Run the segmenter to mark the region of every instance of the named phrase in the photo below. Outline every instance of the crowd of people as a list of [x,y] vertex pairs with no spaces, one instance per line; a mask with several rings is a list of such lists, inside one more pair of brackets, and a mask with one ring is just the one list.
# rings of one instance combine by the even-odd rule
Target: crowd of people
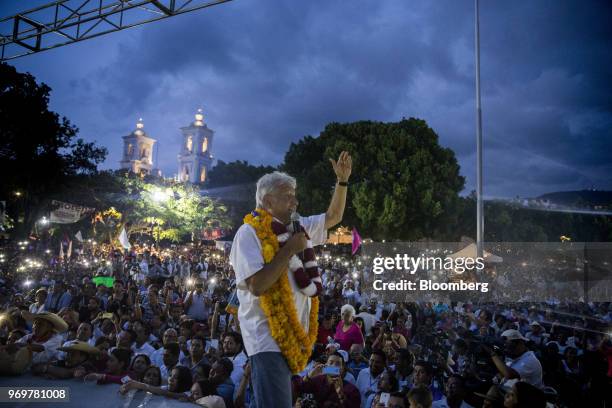
[[[66,259],[51,255],[43,242],[9,243],[0,248],[0,342],[0,373],[7,375],[31,374],[57,380],[76,378],[115,388],[127,398],[140,391],[210,407],[248,407],[253,398],[251,370],[236,313],[235,277],[226,252],[200,243],[166,248],[138,247],[126,252],[86,243]],[[318,337],[306,369],[291,379],[293,407],[357,407],[361,408],[456,407],[603,407],[612,387],[612,346],[609,333],[612,322],[611,303],[518,303],[496,304],[460,302],[440,303],[410,302],[384,302],[365,293],[360,286],[361,271],[342,255],[323,257],[317,249],[323,290],[320,296]]]

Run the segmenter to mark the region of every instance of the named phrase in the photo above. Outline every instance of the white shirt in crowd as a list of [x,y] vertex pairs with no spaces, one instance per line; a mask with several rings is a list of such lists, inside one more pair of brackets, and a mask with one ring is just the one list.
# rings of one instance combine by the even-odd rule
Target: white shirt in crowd
[[362,311],[355,316],[363,319],[366,333],[371,333],[371,329],[375,324],[377,320],[375,316],[365,311]]
[[[382,376],[382,373],[377,376],[378,377],[373,378],[370,372],[370,368],[363,368],[359,373],[356,384],[361,396],[361,407],[364,408],[366,407],[366,402],[369,396],[373,393],[377,392],[378,388],[378,384]],[[366,395],[369,391],[370,393]]]
[[144,342],[142,346],[138,347],[136,343],[135,342],[132,346],[133,358],[139,354],[144,354],[148,356],[151,359],[153,355],[157,350],[147,342]]
[[[261,308],[259,297],[255,296],[247,289],[246,280],[264,267],[261,244],[253,227],[245,223],[238,230],[234,239],[230,255],[230,263],[233,267],[236,275],[237,293],[240,304],[238,313],[245,349],[250,356],[263,352],[280,352],[279,347],[271,336],[267,319]],[[300,217],[300,224],[304,227],[314,246],[323,244],[327,238],[327,231],[325,227],[325,213],[308,217]],[[306,329],[307,327],[310,308],[310,298],[302,294],[297,288],[293,274],[287,271],[290,283],[293,291],[298,317]]]
[[235,401],[239,389],[239,385],[243,375],[244,371],[244,366],[247,362],[249,357],[242,351],[235,356],[230,358],[233,364],[233,368],[232,372],[230,376],[231,379],[234,384],[234,392],[233,397]]
[[[533,351],[528,351],[512,361],[507,365],[514,370],[520,375],[520,379],[537,387],[542,388],[543,386],[542,371],[542,367],[540,362],[535,355]],[[503,386],[508,385],[504,383]]]
[[[208,296],[203,290],[201,294],[198,294],[196,290],[192,290],[192,302],[186,314],[191,318],[200,321],[207,321],[209,313],[209,309],[205,302],[205,300]],[[183,301],[186,302],[190,295],[188,292]]]
[[[44,351],[38,352],[33,352],[31,364],[36,364],[47,363],[57,359],[58,357],[58,348],[63,344],[63,339],[61,335],[56,333],[51,336],[47,341],[41,344],[44,348]],[[27,344],[34,335],[31,333],[20,338],[17,343],[23,344]]]
[[37,314],[46,311],[45,309],[45,305],[44,303],[38,306],[37,303],[32,303],[29,307],[29,312],[33,314]]

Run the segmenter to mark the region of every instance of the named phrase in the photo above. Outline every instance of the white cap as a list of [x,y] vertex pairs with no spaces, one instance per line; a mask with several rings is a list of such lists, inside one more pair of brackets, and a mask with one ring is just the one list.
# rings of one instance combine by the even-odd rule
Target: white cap
[[501,334],[501,337],[505,337],[509,340],[519,340],[528,341],[528,339],[523,336],[518,330],[514,329],[510,329],[505,331]]

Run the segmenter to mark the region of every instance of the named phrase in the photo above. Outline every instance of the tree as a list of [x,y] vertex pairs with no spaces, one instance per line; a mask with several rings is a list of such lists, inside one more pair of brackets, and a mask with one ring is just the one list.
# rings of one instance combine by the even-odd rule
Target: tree
[[216,166],[209,171],[207,186],[211,188],[247,183],[255,182],[262,176],[275,170],[275,168],[271,166],[255,166],[251,165],[246,161],[240,161],[240,160],[228,163],[219,160]]
[[58,188],[67,176],[79,174],[91,174],[97,172],[97,165],[105,159],[107,150],[92,143],[88,143],[76,138],[78,131],[65,117],[60,118],[58,114],[48,109],[51,88],[44,84],[38,84],[32,75],[20,73],[13,67],[3,63],[0,66],[0,173],[2,177],[0,188],[1,196],[11,198],[7,211],[16,221],[16,235],[22,235],[29,232],[43,209],[44,200]]
[[121,229],[125,227],[128,235],[139,234],[152,234],[156,241],[165,239],[176,242],[188,240],[192,233],[196,233],[210,227],[227,228],[229,224],[226,216],[227,208],[208,197],[201,196],[198,189],[193,185],[186,183],[162,182],[151,183],[132,173],[122,172],[115,172],[114,184],[107,184],[112,190],[100,195],[105,197],[103,201],[108,208],[98,214],[103,221],[111,215],[117,220],[109,227],[107,222],[102,223],[103,239],[108,233],[108,227],[112,237],[116,238]]
[[[516,204],[500,201],[485,201],[484,206],[484,241],[489,242],[559,242],[561,235],[570,236],[574,242],[601,242],[610,241],[612,237],[612,217],[603,215],[584,214],[549,211],[543,211],[525,208]],[[456,226],[456,234],[475,238],[476,228],[476,197],[474,192],[469,196],[461,199],[459,218],[460,222]]]
[[458,215],[457,210],[460,199],[458,193],[463,189],[464,179],[459,173],[459,166],[452,150],[440,146],[435,132],[422,120],[412,118],[393,123],[366,121],[345,124],[329,123],[317,139],[308,135],[297,143],[292,143],[281,168],[298,179],[298,195],[301,211],[307,213],[322,212],[326,210],[336,180],[328,159],[337,157],[342,150],[348,150],[353,158],[353,172],[343,224],[357,226],[362,234],[377,239],[417,240],[424,237],[442,239],[447,238],[456,225]]

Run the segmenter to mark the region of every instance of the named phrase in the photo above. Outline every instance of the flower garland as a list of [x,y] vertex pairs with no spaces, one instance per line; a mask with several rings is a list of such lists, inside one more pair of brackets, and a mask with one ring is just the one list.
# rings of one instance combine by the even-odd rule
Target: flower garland
[[[290,370],[295,374],[303,370],[306,366],[318,334],[318,315],[319,301],[318,297],[312,297],[309,318],[309,329],[307,333],[298,318],[294,300],[294,296],[289,281],[287,273],[283,273],[279,279],[260,297],[260,304],[267,318],[272,336],[278,345],[289,366]],[[244,217],[244,223],[250,225],[254,228],[262,246],[262,253],[265,263],[270,263],[279,250],[279,244],[277,236],[272,229],[272,216],[264,210],[259,208]]]

